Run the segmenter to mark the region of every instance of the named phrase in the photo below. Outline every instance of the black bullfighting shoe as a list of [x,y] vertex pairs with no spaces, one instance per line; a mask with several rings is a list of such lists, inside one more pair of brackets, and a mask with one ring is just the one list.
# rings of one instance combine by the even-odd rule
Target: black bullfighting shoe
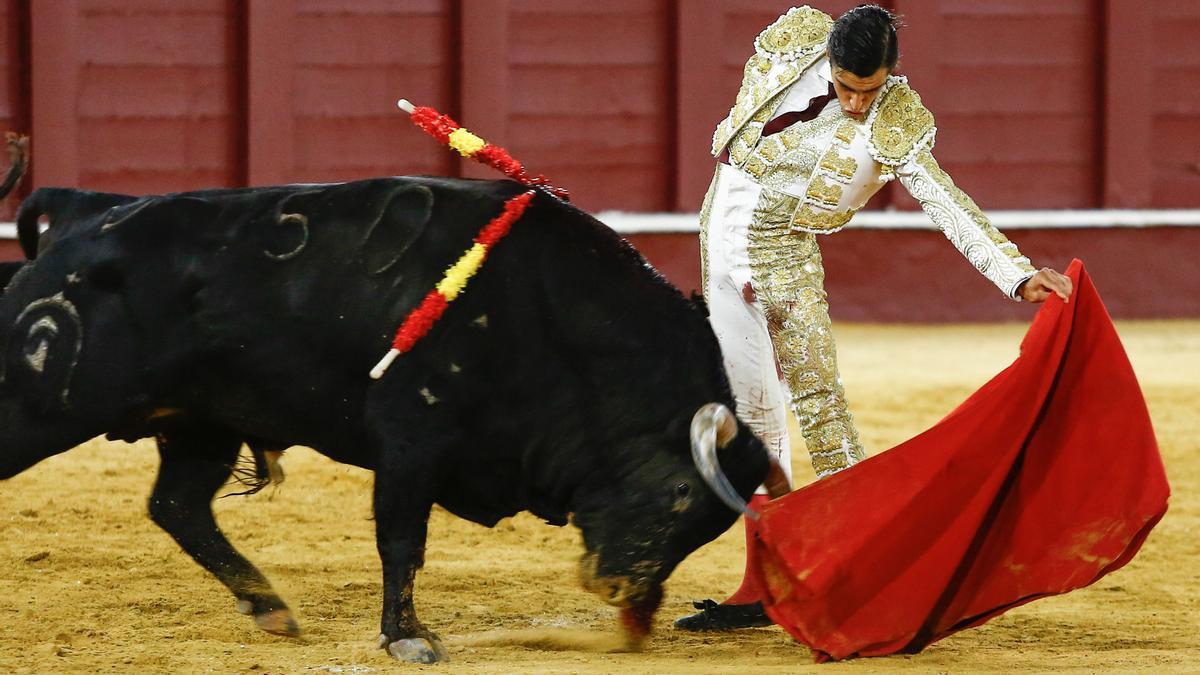
[[701,602],[693,602],[694,607],[700,612],[678,618],[673,625],[678,629],[695,632],[718,631],[726,631],[744,628],[761,627],[773,625],[773,621],[766,615],[761,602],[749,604],[718,604],[709,598]]

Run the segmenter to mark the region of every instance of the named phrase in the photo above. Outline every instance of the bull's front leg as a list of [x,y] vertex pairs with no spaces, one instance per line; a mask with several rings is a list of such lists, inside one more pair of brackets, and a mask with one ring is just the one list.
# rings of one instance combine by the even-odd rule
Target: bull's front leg
[[374,498],[377,544],[382,563],[383,581],[383,604],[379,645],[397,659],[426,664],[448,660],[445,650],[437,636],[423,625],[417,617],[413,603],[414,584],[417,572],[423,565],[428,519],[432,505],[430,476],[418,462],[398,461],[402,453],[394,453],[398,460],[382,460],[376,468]]
[[211,506],[214,495],[227,482],[241,446],[241,438],[228,432],[191,427],[174,429],[159,435],[158,440],[161,462],[158,477],[149,501],[151,519],[166,531],[198,563],[230,589],[237,599],[237,611],[252,615],[257,626],[264,631],[285,636],[297,636],[300,630],[287,605],[276,593],[264,575],[235,549],[218,527]]

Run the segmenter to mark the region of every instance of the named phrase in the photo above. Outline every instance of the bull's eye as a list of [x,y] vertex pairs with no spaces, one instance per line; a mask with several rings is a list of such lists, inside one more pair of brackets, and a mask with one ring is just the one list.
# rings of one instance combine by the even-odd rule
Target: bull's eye
[[676,496],[681,498],[686,497],[690,494],[691,488],[690,484],[685,482],[681,482],[675,486],[675,490]]

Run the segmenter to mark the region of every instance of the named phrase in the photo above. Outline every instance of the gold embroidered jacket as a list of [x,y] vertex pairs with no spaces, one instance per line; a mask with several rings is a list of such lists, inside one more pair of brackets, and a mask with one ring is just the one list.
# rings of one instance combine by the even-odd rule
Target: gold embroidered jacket
[[793,88],[801,88],[801,98],[823,94],[829,85],[818,72],[828,61],[824,52],[833,19],[808,6],[790,9],[755,39],[755,53],[746,63],[742,84],[731,111],[714,132],[712,151],[715,157],[728,149],[731,164],[758,182],[779,209],[787,209],[792,228],[813,233],[832,233],[842,228],[885,183],[897,178],[921,204],[928,216],[975,267],[1010,297],[1016,297],[1016,288],[1035,271],[1031,264],[939,167],[931,152],[937,132],[933,117],[904,77],[890,75],[866,116],[860,121],[833,110],[765,138],[761,131]]

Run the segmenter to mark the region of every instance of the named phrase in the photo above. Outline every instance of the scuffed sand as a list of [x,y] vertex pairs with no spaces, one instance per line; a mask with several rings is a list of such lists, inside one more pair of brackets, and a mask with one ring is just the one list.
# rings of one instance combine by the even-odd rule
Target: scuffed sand
[[[453,660],[446,672],[597,672],[647,673],[899,671],[1200,671],[1200,366],[1200,322],[1140,322],[1118,324],[1147,396],[1173,490],[1170,511],[1131,564],[1083,591],[1038,601],[932,646],[922,654],[813,666],[808,651],[775,627],[721,635],[692,635],[671,630],[670,620],[690,610],[689,600],[720,596],[738,583],[742,558],[740,525],[686,561],[673,576],[650,643],[643,653],[604,653],[616,625],[616,612],[582,591],[574,581],[579,537],[571,528],[553,528],[523,514],[490,530],[435,512],[426,569],[418,579],[417,606],[424,621],[445,638]],[[298,640],[257,632],[250,619],[235,613],[232,595],[187,558],[144,514],[158,459],[151,442],[129,445],[94,441],[0,484],[0,672],[153,672],[358,673],[417,669],[395,663],[373,645],[378,628],[380,576],[370,517],[370,473],[333,463],[305,449],[290,449],[283,460],[289,480],[277,490],[217,501],[218,518],[234,543],[269,576],[296,613],[306,633]],[[891,447],[928,427],[1014,358],[1024,325],[837,328],[847,393],[869,451]],[[549,638],[536,649],[518,637],[577,638],[578,650]],[[813,479],[802,450],[794,462],[800,482]]]

